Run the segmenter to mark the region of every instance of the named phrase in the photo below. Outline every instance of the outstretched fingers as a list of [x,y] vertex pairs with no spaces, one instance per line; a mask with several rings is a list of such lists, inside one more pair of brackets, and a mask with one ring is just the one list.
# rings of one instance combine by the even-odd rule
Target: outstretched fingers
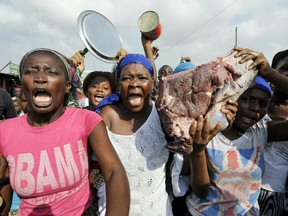
[[241,60],[238,62],[241,64],[247,61],[252,60],[253,62],[249,65],[248,69],[258,69],[258,73],[262,76],[266,76],[274,70],[271,68],[269,63],[263,53],[261,53],[254,51],[250,49],[245,49],[238,47],[234,48],[234,50],[238,52],[234,55],[236,57],[234,58],[241,57]]

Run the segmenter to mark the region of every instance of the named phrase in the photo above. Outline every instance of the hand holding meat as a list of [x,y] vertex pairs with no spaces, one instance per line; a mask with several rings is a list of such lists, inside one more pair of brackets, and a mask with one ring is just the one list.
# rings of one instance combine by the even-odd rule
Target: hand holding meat
[[222,128],[221,124],[217,124],[213,130],[211,128],[211,123],[209,118],[208,116],[205,120],[202,115],[200,117],[199,115],[198,121],[194,121],[191,125],[189,132],[190,135],[193,139],[193,151],[196,152],[200,152],[205,150],[206,146],[210,141]]
[[[169,142],[166,147],[171,151],[180,153],[188,155],[192,153],[193,151],[196,152],[200,152],[204,150],[206,146],[215,135],[222,130],[222,128],[221,123],[215,124],[217,125],[213,128],[212,129],[211,122],[209,116],[205,118],[201,115],[200,115],[197,120],[192,120],[192,122],[189,129],[189,134],[191,137],[192,144],[186,141],[177,140],[172,142]],[[226,104],[221,108],[221,113],[222,111],[225,115],[230,125],[232,125],[234,118],[235,115],[237,111],[237,102],[232,100],[228,100]]]
[[202,115],[198,117],[197,121],[193,120],[189,129],[189,133],[193,141],[193,143],[181,142],[180,140],[168,143],[166,147],[171,151],[175,152],[189,155],[190,154],[194,151],[195,152],[200,152],[205,150],[206,146],[209,142],[222,128],[221,124],[217,124],[214,129],[211,129],[211,123],[209,117],[205,119],[204,119]]
[[[227,128],[230,124],[229,120],[221,110],[226,101],[230,99],[237,100],[240,95],[250,86],[257,74],[257,70],[251,70],[249,67],[253,61],[252,59],[248,60],[241,64],[238,62],[243,58],[239,57],[235,57],[236,52],[232,50],[227,54],[213,60],[208,63],[200,65],[177,74],[164,77],[159,83],[159,95],[156,104],[162,122],[166,131],[171,137],[175,137],[180,140],[186,143],[192,143],[192,139],[189,133],[189,129],[191,124],[191,120],[196,119],[201,115],[205,118],[209,116],[211,123],[211,128],[215,127],[217,123],[221,123],[223,129]],[[234,119],[231,115],[230,119]]]
[[234,119],[235,121],[235,116],[237,112],[237,108],[238,104],[235,100],[228,100],[226,104],[221,108],[221,112],[225,114],[226,118],[229,123],[229,127],[231,127],[233,123]]
[[265,77],[270,73],[273,72],[273,69],[271,68],[269,63],[265,57],[263,53],[261,53],[254,51],[250,49],[245,49],[238,47],[234,48],[234,50],[238,52],[235,54],[235,58],[241,57],[241,60],[238,62],[241,64],[251,60],[254,61],[249,65],[249,69],[257,69],[260,76]]

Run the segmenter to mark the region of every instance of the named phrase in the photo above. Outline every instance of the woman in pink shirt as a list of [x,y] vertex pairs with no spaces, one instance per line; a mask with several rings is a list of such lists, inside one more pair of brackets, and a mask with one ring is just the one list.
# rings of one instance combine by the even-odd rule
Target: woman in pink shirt
[[107,215],[128,215],[130,200],[129,187],[125,171],[107,135],[106,129],[101,117],[96,113],[84,109],[70,108],[66,106],[68,95],[73,84],[75,72],[75,66],[63,55],[53,50],[45,49],[38,49],[28,52],[22,59],[20,65],[20,74],[24,93],[29,103],[30,112],[17,118],[5,121],[0,126],[0,152],[8,162],[10,184],[21,199],[19,215],[82,215],[90,206],[94,199],[89,188],[88,173],[88,160],[89,156],[88,145],[90,145],[97,158],[105,179],[107,198]]

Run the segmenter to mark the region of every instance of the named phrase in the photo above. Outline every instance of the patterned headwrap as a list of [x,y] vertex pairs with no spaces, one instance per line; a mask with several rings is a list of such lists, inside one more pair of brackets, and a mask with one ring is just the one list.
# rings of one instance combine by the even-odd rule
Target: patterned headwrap
[[72,86],[68,98],[68,106],[78,106],[78,99],[76,93],[76,88],[78,88],[82,87],[82,83],[80,77],[80,73],[78,69],[69,58],[68,58],[62,54],[54,50],[46,48],[39,48],[32,50],[25,54],[22,59],[19,66],[20,73],[20,77],[22,77],[22,72],[23,74],[25,62],[30,55],[39,52],[45,52],[53,54],[55,56],[63,62],[67,75],[68,79]]
[[76,76],[80,74],[76,74],[77,68],[70,59],[69,59],[62,54],[54,50],[45,48],[38,48],[33,50],[32,50],[25,54],[21,61],[19,66],[20,72],[20,76],[22,76],[22,73],[24,69],[24,64],[27,58],[32,54],[39,52],[45,52],[53,54],[60,59],[63,63],[66,69],[66,74],[67,72],[68,79],[74,87],[81,87],[81,84],[80,77]]
[[127,54],[119,63],[116,69],[117,80],[119,80],[120,75],[124,67],[130,64],[142,64],[149,72],[152,78],[154,77],[154,69],[152,64],[149,59],[144,56],[145,55],[137,54]]
[[254,82],[251,84],[249,88],[252,89],[259,89],[263,91],[268,95],[269,99],[271,98],[272,94],[272,90],[269,84],[265,79],[258,75],[255,78]]

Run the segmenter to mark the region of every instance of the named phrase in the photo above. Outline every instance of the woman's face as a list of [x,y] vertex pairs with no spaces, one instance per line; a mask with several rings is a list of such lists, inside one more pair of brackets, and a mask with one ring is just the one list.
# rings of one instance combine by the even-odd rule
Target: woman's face
[[153,81],[149,72],[143,65],[139,64],[130,64],[125,66],[122,71],[120,77],[120,92],[123,104],[130,110],[133,112],[138,112],[142,110],[146,104],[149,104],[152,92],[153,86]]
[[248,89],[241,95],[237,101],[238,103],[238,110],[236,115],[235,118],[234,124],[239,128],[243,130],[246,130],[263,118],[267,112],[267,110],[269,103],[269,98],[267,94],[261,90],[257,89]]
[[23,87],[24,92],[27,98],[29,104],[29,108],[32,112],[41,113],[45,113],[54,112],[59,109],[62,109],[64,105],[64,100],[65,94],[69,92],[70,88],[70,85],[67,80],[67,74],[64,63],[57,57],[54,54],[46,52],[38,52],[32,54],[25,60],[21,79]]
[[98,76],[94,78],[94,79],[91,83],[88,88],[87,96],[89,100],[89,105],[91,105],[98,106],[98,105],[102,99],[112,92],[109,80],[104,77],[100,76]]

